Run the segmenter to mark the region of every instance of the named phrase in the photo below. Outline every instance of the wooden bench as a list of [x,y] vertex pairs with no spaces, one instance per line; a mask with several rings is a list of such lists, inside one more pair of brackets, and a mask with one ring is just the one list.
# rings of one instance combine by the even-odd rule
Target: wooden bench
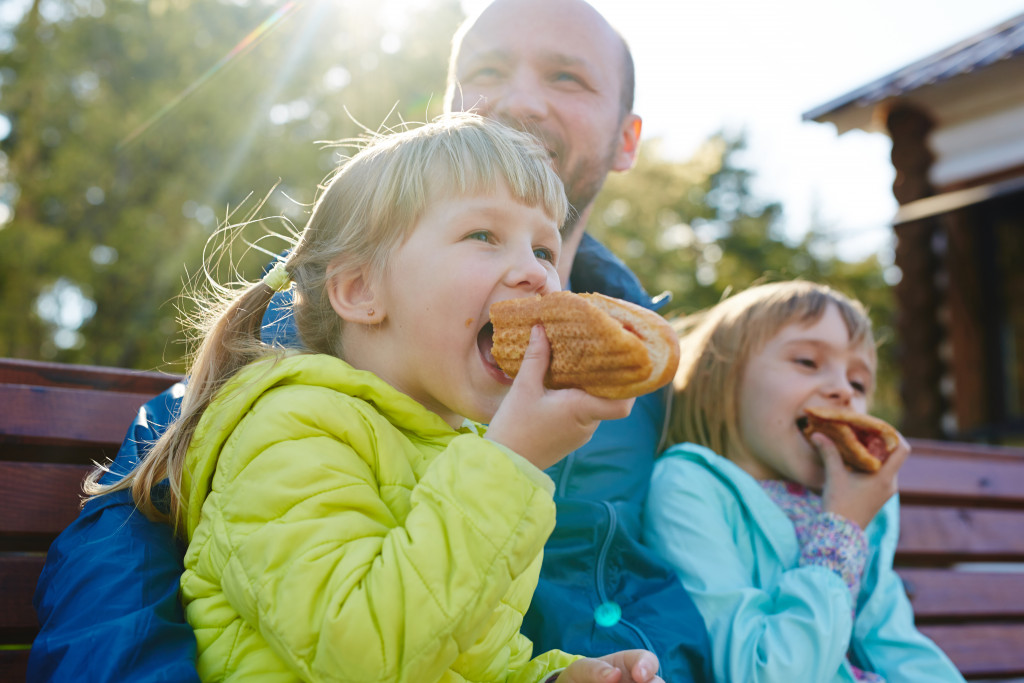
[[104,462],[114,456],[140,406],[180,378],[160,373],[5,359],[0,359],[0,681],[24,681],[29,647],[39,627],[31,601],[47,550],[56,535],[77,517],[81,500],[81,482],[93,462]]
[[919,629],[938,643],[968,679],[1001,679],[1024,676],[1024,450],[961,443],[912,440],[913,452],[899,475],[901,498],[901,535],[895,562],[912,602]]
[[[898,571],[905,580],[921,629],[937,641],[969,679],[1024,677],[1024,451],[960,443],[912,441],[914,452],[900,475],[903,531],[897,555]],[[80,481],[93,461],[102,462],[114,456],[139,407],[179,378],[171,375],[116,369],[0,359],[0,680],[24,680],[28,649],[38,628],[31,600],[49,543],[79,513]]]

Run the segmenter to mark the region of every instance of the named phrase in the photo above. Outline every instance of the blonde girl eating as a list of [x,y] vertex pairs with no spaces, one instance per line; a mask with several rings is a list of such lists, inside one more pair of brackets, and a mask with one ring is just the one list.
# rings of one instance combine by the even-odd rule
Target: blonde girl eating
[[[555,650],[535,656],[519,628],[538,578],[543,546],[554,525],[553,482],[541,471],[587,440],[600,421],[628,415],[632,402],[600,400],[577,390],[548,392],[541,385],[549,354],[542,328],[535,329],[522,372],[513,384],[496,366],[490,354],[489,306],[504,299],[542,294],[561,287],[556,272],[567,200],[546,152],[532,137],[468,113],[373,139],[329,178],[291,252],[262,280],[228,292],[209,313],[180,414],[136,471],[110,489],[94,485],[92,493],[130,487],[142,513],[171,521],[188,544],[180,593],[198,642],[198,670],[203,680],[460,681],[658,681],[656,656],[641,650],[584,660]],[[259,326],[273,293],[294,287],[294,314],[304,349],[290,352],[261,344]],[[150,496],[154,484],[170,479],[169,515]]]

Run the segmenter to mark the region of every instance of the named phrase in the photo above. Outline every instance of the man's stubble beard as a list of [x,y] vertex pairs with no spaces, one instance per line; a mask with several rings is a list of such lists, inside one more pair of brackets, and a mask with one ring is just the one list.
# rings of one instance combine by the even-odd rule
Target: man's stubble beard
[[580,159],[571,169],[556,169],[563,182],[569,205],[569,212],[562,230],[564,236],[572,235],[582,215],[594,202],[613,166],[614,159],[618,152],[614,139],[612,144],[607,147],[604,157],[596,160],[589,158]]

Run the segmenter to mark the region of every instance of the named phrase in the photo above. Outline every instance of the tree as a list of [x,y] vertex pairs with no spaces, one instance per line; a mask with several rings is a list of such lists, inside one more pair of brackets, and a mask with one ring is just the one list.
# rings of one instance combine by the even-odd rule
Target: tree
[[[300,226],[320,180],[338,160],[338,151],[317,141],[348,138],[388,121],[425,120],[441,112],[448,38],[462,17],[457,0],[449,0],[413,14],[401,0],[316,0],[305,2],[158,0],[142,3],[131,0],[34,0],[0,45],[0,111],[11,123],[11,134],[0,142],[0,199],[13,207],[13,218],[0,229],[0,355],[130,367],[181,370],[182,347],[167,341],[182,338],[175,317],[183,278],[201,267],[203,245],[218,222],[250,193],[258,200],[277,185],[265,208]],[[267,256],[255,254],[249,261],[263,265]]]

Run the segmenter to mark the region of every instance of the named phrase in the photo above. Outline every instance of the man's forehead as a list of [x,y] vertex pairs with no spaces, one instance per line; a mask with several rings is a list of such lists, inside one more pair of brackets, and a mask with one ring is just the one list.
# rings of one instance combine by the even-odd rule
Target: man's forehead
[[618,52],[623,48],[621,38],[600,14],[584,3],[559,0],[550,3],[522,2],[498,0],[486,9],[468,29],[463,37],[460,56],[471,52],[477,55],[492,51],[539,54],[552,58],[560,56],[564,60],[587,60],[598,64],[604,59],[619,63]]
[[483,58],[499,59],[503,61],[527,60],[543,62],[562,67],[583,66],[592,70],[609,69],[617,70],[621,64],[624,47],[620,38],[609,29],[603,35],[576,24],[559,25],[550,23],[545,16],[519,15],[505,22],[498,16],[480,18],[464,36],[458,54],[457,66]]
[[458,64],[461,67],[467,64],[483,61],[502,63],[512,63],[523,60],[561,67],[575,67],[598,71],[602,65],[594,61],[593,56],[565,50],[562,46],[554,46],[534,45],[531,50],[525,46],[517,47],[481,43],[474,46],[468,45],[460,52]]

